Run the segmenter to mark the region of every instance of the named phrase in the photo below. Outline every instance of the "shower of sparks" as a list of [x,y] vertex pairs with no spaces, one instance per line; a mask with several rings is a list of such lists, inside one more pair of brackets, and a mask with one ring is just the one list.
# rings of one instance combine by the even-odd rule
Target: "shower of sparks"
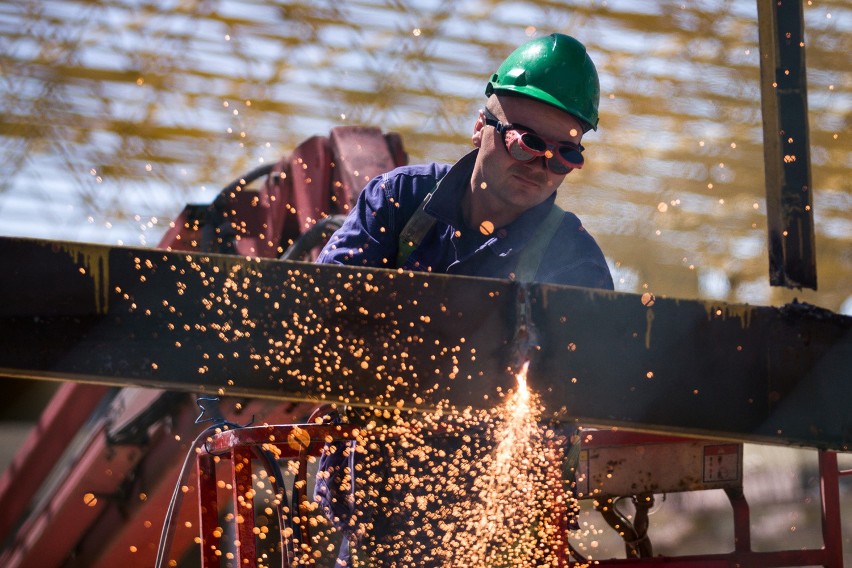
[[556,519],[567,511],[564,507],[568,498],[560,478],[563,446],[553,431],[542,428],[539,422],[542,410],[538,396],[530,391],[526,381],[528,366],[527,361],[517,376],[517,387],[493,413],[491,418],[495,421],[492,440],[498,444],[492,454],[482,462],[473,485],[475,491],[455,504],[461,522],[444,539],[446,558],[444,566],[472,567],[481,566],[557,566],[557,554],[567,554],[564,530]]
[[[389,421],[378,408],[367,418],[367,428],[358,432],[354,448],[356,516],[352,519],[338,518],[336,523],[351,527],[356,543],[348,566],[414,566],[457,567],[564,566],[568,554],[566,515],[577,507],[561,477],[565,439],[539,423],[542,410],[538,395],[526,387],[527,364],[517,376],[517,389],[506,393],[500,406],[486,410],[440,408],[429,414],[396,411]],[[303,522],[309,517],[310,541],[295,543],[293,563],[298,566],[332,566],[341,535],[321,513],[319,502],[300,505]],[[269,540],[267,526],[276,523],[272,511],[277,507],[285,518],[293,518],[288,499],[280,490],[274,493],[270,473],[262,469],[253,476],[256,483],[251,495],[255,500],[259,551],[268,545],[268,555],[257,558],[260,566],[268,566],[275,542]],[[353,481],[346,461],[337,486],[336,503],[348,502]],[[293,481],[299,467],[291,460],[284,469],[285,478]],[[293,537],[292,521],[284,521],[280,532],[288,537]],[[337,443],[353,448],[344,441],[334,441],[328,451],[333,452]]]
[[[285,285],[273,289],[264,285],[261,273],[243,259],[194,258],[186,270],[140,258],[136,265],[142,285],[160,269],[181,273],[172,297],[156,306],[138,305],[128,293],[123,296],[132,311],[164,318],[164,331],[174,335],[176,348],[185,350],[189,327],[173,304],[190,288],[206,291],[197,301],[208,317],[194,327],[220,339],[218,352],[203,353],[197,373],[202,384],[211,366],[244,357],[287,392],[303,392],[343,407],[355,402],[361,406],[353,423],[358,425],[352,470],[347,459],[334,481],[334,505],[355,504],[353,516],[337,506],[337,518],[327,519],[319,502],[292,503],[292,489],[298,469],[291,459],[277,475],[255,465],[254,485],[240,502],[255,502],[257,565],[270,567],[283,552],[270,530],[295,540],[289,563],[296,566],[332,566],[344,531],[350,532],[352,557],[347,566],[564,566],[568,551],[567,517],[577,509],[568,481],[562,479],[567,442],[564,434],[542,424],[541,398],[527,387],[527,364],[518,372],[514,389],[499,392],[491,408],[458,408],[444,398],[452,382],[482,380],[468,371],[478,355],[461,337],[455,345],[429,335],[429,327],[446,325],[456,315],[445,308],[424,315],[420,301],[433,293],[425,286],[377,311],[375,298],[383,295],[383,279],[408,278],[405,274],[337,273],[336,288],[323,289],[322,274],[315,269],[287,266]],[[307,437],[295,435],[285,442],[292,451],[307,446]],[[216,390],[222,396],[240,381],[237,377]],[[418,357],[423,341],[429,341],[430,358]],[[378,336],[366,342],[361,324]],[[314,483],[296,482],[310,496]],[[346,440],[327,440],[332,451]],[[499,301],[498,294],[489,294],[485,301]],[[315,472],[317,459],[309,457]]]
[[[526,364],[517,377],[517,388],[505,396],[502,404],[489,410],[439,411],[429,414],[397,413],[387,425],[376,426],[374,420],[357,444],[355,464],[355,497],[359,509],[354,524],[359,543],[351,566],[429,566],[462,567],[556,566],[567,557],[566,514],[576,507],[561,477],[565,440],[551,430],[540,425],[541,409],[539,397],[526,387]],[[352,478],[345,474],[340,480],[340,498],[346,498]],[[313,548],[326,536],[316,536]]]

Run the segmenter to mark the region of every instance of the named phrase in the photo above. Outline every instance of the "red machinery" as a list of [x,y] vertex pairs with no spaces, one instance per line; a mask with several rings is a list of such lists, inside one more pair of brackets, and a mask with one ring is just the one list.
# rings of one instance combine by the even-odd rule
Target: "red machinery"
[[[0,565],[7,567],[86,566],[150,566],[154,563],[163,515],[172,499],[172,485],[179,475],[181,459],[197,432],[196,418],[199,412],[189,395],[157,389],[111,389],[106,386],[69,383],[61,386],[0,481],[0,537],[5,544],[0,552]],[[171,250],[220,252],[274,258],[302,258],[311,256],[311,249],[333,225],[326,223],[345,211],[366,179],[408,161],[399,136],[373,128],[343,127],[334,129],[329,137],[312,136],[277,164],[260,168],[228,185],[211,205],[188,205],[164,237],[159,247]],[[313,406],[242,398],[225,399],[221,405],[230,405],[229,417],[275,423],[304,421]],[[198,533],[194,511],[183,507],[174,519],[179,526],[173,537],[171,549],[175,558],[198,556],[189,550]],[[50,310],[47,295],[38,293],[39,310]],[[259,190],[248,186],[257,180],[263,181]],[[2,325],[5,330],[19,329],[19,325]],[[77,320],[75,329],[84,329]]]
[[[843,556],[838,480],[841,475],[852,475],[852,471],[838,472],[836,453],[819,452],[823,548],[758,552],[752,550],[749,507],[742,489],[742,444],[609,430],[581,429],[575,450],[578,462],[575,493],[578,499],[594,500],[595,508],[625,540],[626,559],[595,559],[594,565],[607,566],[634,565],[700,567],[764,566],[785,567],[814,565],[842,568]],[[260,566],[256,540],[263,532],[257,529],[253,464],[263,460],[259,449],[275,447],[277,458],[299,462],[293,481],[292,508],[284,507],[277,524],[286,567],[305,566],[311,558],[310,516],[306,493],[308,456],[318,456],[326,442],[353,440],[353,425],[308,424],[255,427],[222,431],[211,436],[197,456],[202,567],[219,566],[225,556],[236,566]],[[730,553],[670,557],[652,556],[647,512],[656,494],[723,488],[730,501],[734,519],[734,544]],[[570,546],[566,522],[562,522],[566,535],[554,557],[558,568],[588,566],[590,561]],[[227,480],[232,506],[226,520],[230,527],[223,529],[219,516],[222,479]],[[629,520],[617,512],[616,500],[631,497],[637,505],[635,519]],[[296,518],[302,526],[299,534],[288,528]],[[564,507],[555,513],[563,516],[568,512]],[[216,472],[225,466],[225,476]]]
[[[587,430],[580,433],[579,474],[577,484],[578,498],[593,500],[596,508],[613,528],[617,527],[625,542],[627,560],[599,560],[598,566],[618,566],[622,565],[698,567],[769,566],[779,567],[816,565],[831,568],[844,566],[839,477],[852,475],[852,470],[838,471],[837,453],[822,451],[818,453],[820,478],[821,516],[823,543],[822,548],[757,552],[752,550],[749,506],[743,491],[743,445],[735,443],[607,430]],[[649,542],[647,507],[636,506],[636,520],[631,522],[616,513],[615,501],[626,496],[641,502],[658,494],[723,488],[731,504],[734,524],[733,550],[729,553],[683,557],[652,557],[650,546],[642,551],[642,543]]]

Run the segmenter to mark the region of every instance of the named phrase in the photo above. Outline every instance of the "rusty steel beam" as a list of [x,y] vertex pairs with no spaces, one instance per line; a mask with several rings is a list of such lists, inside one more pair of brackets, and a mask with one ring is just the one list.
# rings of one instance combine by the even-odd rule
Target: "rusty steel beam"
[[[511,366],[519,309],[520,285],[508,281],[255,259],[242,257],[7,238],[0,238],[0,255],[7,268],[0,285],[0,376],[154,387],[185,391],[410,408],[430,408],[442,404],[482,407],[498,403],[501,392],[516,385]],[[777,308],[657,298],[552,285],[531,285],[528,290],[532,321],[541,343],[533,352],[528,384],[544,398],[547,417],[566,422],[845,450],[852,439],[852,319],[800,303]]]
[[813,215],[813,188],[811,178],[804,31],[804,23],[801,0],[758,0],[761,98],[762,106],[770,285],[792,288],[817,288],[816,260]]

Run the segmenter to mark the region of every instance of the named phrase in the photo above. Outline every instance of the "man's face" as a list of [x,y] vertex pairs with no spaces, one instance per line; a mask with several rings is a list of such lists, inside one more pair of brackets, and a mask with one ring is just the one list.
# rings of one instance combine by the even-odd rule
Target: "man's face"
[[[529,162],[520,162],[511,157],[507,151],[502,136],[494,126],[485,125],[484,118],[481,112],[474,129],[473,143],[480,148],[473,179],[475,193],[481,193],[475,199],[486,199],[490,202],[489,210],[498,207],[516,217],[526,210],[543,202],[558,188],[565,176],[556,174],[547,169],[542,158],[536,158]],[[582,136],[582,125],[570,115],[550,105],[526,97],[492,96],[488,100],[486,107],[497,119],[505,124],[519,124],[552,141],[565,141],[579,144]]]

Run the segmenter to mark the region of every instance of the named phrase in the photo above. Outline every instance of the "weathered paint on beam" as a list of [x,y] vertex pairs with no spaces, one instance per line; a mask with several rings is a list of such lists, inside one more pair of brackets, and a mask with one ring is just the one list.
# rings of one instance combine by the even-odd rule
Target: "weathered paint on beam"
[[[456,407],[493,405],[515,381],[509,367],[519,286],[507,281],[128,248],[0,238],[0,257],[7,268],[0,285],[0,376],[80,381],[293,400],[338,401],[356,404],[430,408],[447,401]],[[531,362],[529,384],[543,395],[549,418],[589,425],[616,425],[645,430],[848,450],[852,434],[852,319],[806,305],[755,307],[661,298],[534,284],[529,289],[532,319],[542,341]]]
[[817,288],[809,134],[804,33],[804,23],[801,0],[758,0],[762,111],[764,134],[764,153],[767,211],[770,285],[793,288]]

